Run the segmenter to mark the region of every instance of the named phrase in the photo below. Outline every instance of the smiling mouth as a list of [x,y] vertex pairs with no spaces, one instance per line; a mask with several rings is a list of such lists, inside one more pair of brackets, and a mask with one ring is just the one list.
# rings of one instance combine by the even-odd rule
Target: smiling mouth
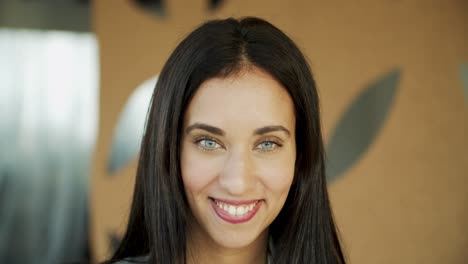
[[212,198],[210,197],[211,204],[218,217],[227,222],[235,224],[246,222],[253,218],[261,206],[263,200],[238,201],[230,201]]

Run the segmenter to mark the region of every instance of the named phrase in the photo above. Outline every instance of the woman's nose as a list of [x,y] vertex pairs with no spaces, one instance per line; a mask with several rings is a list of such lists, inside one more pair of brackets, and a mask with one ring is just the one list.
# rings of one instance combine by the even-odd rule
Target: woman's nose
[[234,152],[231,152],[229,156],[226,160],[225,165],[219,176],[219,183],[222,188],[228,193],[233,196],[240,196],[249,192],[254,186],[254,175],[253,166],[251,158],[248,152],[242,151],[238,151]]

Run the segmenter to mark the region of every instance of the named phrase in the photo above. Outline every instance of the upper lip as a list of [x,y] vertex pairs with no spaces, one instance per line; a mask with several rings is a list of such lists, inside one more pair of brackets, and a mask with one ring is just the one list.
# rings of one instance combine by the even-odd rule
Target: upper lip
[[258,201],[259,201],[259,199],[245,200],[236,200],[222,199],[211,197],[210,198],[219,202],[232,205],[237,205],[235,206],[241,205],[245,205],[254,203]]

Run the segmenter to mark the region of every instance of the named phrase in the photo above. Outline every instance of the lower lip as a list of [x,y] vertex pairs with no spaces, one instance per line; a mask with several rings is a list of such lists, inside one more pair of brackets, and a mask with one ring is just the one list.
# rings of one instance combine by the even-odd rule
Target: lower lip
[[233,216],[224,210],[218,207],[214,201],[210,199],[211,204],[218,217],[227,222],[234,224],[238,224],[242,223],[247,222],[253,218],[261,206],[262,205],[262,201],[258,201],[254,208],[250,211],[241,216]]

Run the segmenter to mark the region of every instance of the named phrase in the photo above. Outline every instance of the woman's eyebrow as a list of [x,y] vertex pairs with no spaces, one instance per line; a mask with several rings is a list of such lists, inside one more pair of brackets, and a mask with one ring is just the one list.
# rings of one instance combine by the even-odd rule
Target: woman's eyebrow
[[271,132],[282,131],[286,133],[289,138],[290,134],[290,131],[283,126],[279,125],[275,125],[273,126],[267,126],[260,128],[256,129],[254,132],[255,135],[262,135]]
[[[190,132],[195,129],[199,129],[204,130],[216,135],[223,136],[225,135],[225,133],[222,129],[207,124],[201,123],[195,123],[185,128],[185,133],[187,134]],[[286,128],[284,126],[278,125],[274,125],[272,126],[267,126],[259,128],[254,130],[254,135],[262,135],[271,132],[281,131],[285,132],[289,137],[290,135],[290,131]]]
[[194,124],[189,126],[185,129],[185,133],[187,134],[191,131],[195,129],[199,129],[204,130],[216,135],[223,136],[225,135],[225,132],[221,129],[207,124],[201,123],[194,123]]

